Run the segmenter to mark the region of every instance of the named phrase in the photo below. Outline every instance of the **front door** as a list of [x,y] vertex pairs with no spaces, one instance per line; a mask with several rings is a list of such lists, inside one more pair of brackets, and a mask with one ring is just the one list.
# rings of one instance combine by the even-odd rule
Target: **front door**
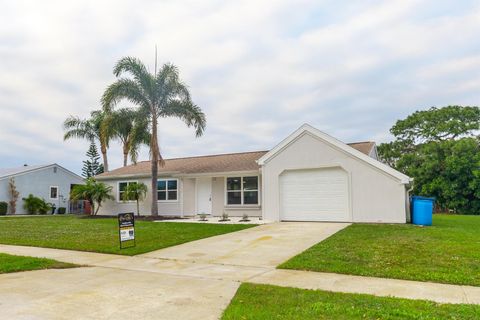
[[211,199],[212,189],[212,177],[204,178],[196,178],[196,194],[197,214],[205,213],[210,215],[212,212],[212,203]]

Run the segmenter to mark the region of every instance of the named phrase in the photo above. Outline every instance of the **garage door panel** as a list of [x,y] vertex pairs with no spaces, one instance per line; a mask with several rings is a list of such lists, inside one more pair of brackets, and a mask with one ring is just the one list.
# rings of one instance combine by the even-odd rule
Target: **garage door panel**
[[346,172],[340,168],[325,168],[321,169],[293,170],[284,172],[280,177],[280,202],[282,220],[301,221],[349,221],[349,201],[348,176]]

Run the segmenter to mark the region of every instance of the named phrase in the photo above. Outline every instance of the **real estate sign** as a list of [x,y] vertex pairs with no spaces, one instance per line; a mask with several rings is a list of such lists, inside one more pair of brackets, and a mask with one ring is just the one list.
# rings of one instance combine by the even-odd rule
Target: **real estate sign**
[[133,246],[135,246],[135,228],[134,213],[121,213],[119,214],[118,214],[119,236],[120,248],[122,249],[124,248],[122,244],[127,241],[133,241]]

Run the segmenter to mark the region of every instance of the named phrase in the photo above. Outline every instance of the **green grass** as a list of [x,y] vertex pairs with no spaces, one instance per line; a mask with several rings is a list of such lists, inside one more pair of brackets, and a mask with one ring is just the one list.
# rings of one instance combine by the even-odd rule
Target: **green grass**
[[116,218],[101,218],[91,219],[72,216],[50,216],[48,217],[9,217],[0,219],[0,244],[6,244],[45,247],[127,255],[135,255],[204,238],[249,228],[255,225],[225,224],[216,224],[180,223],[167,222],[163,223],[147,221],[135,221],[136,247],[119,250],[118,225]]
[[0,274],[5,273],[45,269],[59,269],[77,267],[73,264],[60,262],[55,260],[43,258],[38,258],[12,255],[0,253]]
[[264,320],[277,319],[299,320],[320,319],[418,319],[424,320],[437,319],[480,319],[480,306],[460,304],[441,304],[420,300],[413,300],[385,297],[376,297],[371,295],[336,293],[317,290],[309,290],[243,283],[240,287],[223,315],[223,320],[246,319]]
[[306,270],[347,274],[437,282],[444,283],[480,286],[480,216],[435,215],[432,227],[421,227],[410,225],[390,225],[354,224],[312,247],[279,266],[279,268]]

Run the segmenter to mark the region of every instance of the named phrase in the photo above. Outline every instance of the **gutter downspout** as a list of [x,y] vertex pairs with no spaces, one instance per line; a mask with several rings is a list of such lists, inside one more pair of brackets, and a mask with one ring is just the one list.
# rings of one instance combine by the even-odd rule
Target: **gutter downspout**
[[406,205],[407,219],[407,223],[411,223],[412,219],[411,207],[410,198],[410,192],[413,190],[414,186],[414,182],[413,178],[409,184],[407,184],[411,187],[406,191]]

